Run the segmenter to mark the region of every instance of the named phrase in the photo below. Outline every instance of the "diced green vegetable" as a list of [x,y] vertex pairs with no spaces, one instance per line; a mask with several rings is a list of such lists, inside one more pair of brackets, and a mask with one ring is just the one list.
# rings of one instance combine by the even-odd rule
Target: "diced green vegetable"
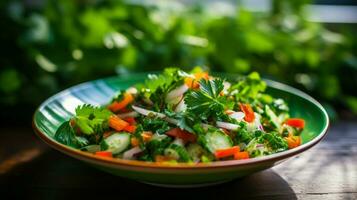
[[208,131],[205,136],[201,136],[201,141],[206,148],[208,150],[212,153],[213,153],[218,149],[223,149],[228,148],[233,146],[233,142],[232,142],[231,138],[224,133],[218,130],[213,130],[215,131]]
[[280,122],[278,117],[276,115],[268,105],[265,105],[265,111],[266,115],[268,118],[270,122],[275,128],[279,129],[280,127],[281,122]]
[[110,151],[114,154],[117,154],[122,152],[127,149],[130,145],[130,139],[131,137],[129,133],[121,132],[123,133],[115,133],[111,135],[102,141],[101,146],[101,150]]

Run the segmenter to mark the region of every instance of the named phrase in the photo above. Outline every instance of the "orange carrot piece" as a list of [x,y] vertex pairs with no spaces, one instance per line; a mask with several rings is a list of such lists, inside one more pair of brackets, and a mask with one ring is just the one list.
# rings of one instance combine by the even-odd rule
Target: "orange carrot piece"
[[110,127],[117,131],[121,131],[122,130],[129,125],[129,123],[121,119],[117,116],[115,115],[113,115],[109,117],[109,127]]
[[196,78],[189,77],[185,78],[185,80],[184,81],[187,86],[194,89],[197,88],[199,88],[199,84],[198,81],[203,78],[203,79],[208,80],[209,78],[209,76],[207,72],[197,72],[199,73],[195,73],[194,76]]
[[136,129],[136,126],[134,125],[130,125],[126,126],[123,130],[124,130],[130,133],[134,133]]
[[216,158],[218,159],[226,157],[233,156],[240,151],[240,148],[237,146],[232,146],[234,147],[223,149],[219,149],[214,152],[216,153],[214,153]]
[[297,147],[301,145],[301,137],[299,136],[295,136],[291,134],[289,134],[289,136],[284,139],[286,140],[288,144],[288,148],[291,149]]
[[132,94],[128,93],[124,93],[124,97],[122,101],[119,102],[115,101],[111,104],[108,107],[108,109],[112,111],[112,112],[116,112],[124,108],[133,101],[134,101],[134,98]]
[[165,162],[173,160],[171,157],[160,155],[156,155],[155,157],[155,161],[158,162]]
[[152,139],[153,133],[149,131],[144,131],[141,135],[144,141],[145,142],[146,142],[150,141],[151,137]]
[[244,120],[245,118],[245,121],[249,122],[253,122],[255,119],[255,115],[253,110],[249,104],[240,104],[240,108],[245,115]]
[[234,154],[234,159],[236,160],[245,159],[249,159],[249,153],[245,151],[241,152],[238,152]]
[[107,131],[103,133],[103,138],[106,138],[110,136],[113,132],[114,131]]
[[131,145],[134,147],[139,146],[139,140],[137,138],[133,137],[131,139]]
[[106,157],[111,157],[109,158],[113,157],[112,154],[112,152],[106,151],[97,151],[99,152],[95,152],[96,157],[97,156]]

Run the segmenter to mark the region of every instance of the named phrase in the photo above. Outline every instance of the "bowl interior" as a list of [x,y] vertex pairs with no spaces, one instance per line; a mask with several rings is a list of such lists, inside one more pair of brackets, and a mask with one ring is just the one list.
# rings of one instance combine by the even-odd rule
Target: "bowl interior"
[[[55,133],[60,124],[70,118],[74,114],[75,106],[87,103],[97,105],[101,105],[106,103],[110,100],[117,90],[121,89],[125,89],[137,83],[141,82],[146,78],[147,74],[135,74],[122,77],[115,77],[88,82],[73,87],[63,91],[53,96],[40,105],[40,106],[34,115],[34,124],[40,133],[52,140]],[[306,123],[306,127],[302,134],[302,140],[305,145],[311,141],[322,136],[326,131],[328,124],[328,118],[326,112],[321,105],[309,96],[298,90],[283,84],[267,80],[268,86],[267,92],[275,97],[280,97],[286,100],[289,104],[291,117],[297,117],[305,119]],[[223,76],[226,78],[231,79],[233,75],[224,75],[220,74],[219,76]]]

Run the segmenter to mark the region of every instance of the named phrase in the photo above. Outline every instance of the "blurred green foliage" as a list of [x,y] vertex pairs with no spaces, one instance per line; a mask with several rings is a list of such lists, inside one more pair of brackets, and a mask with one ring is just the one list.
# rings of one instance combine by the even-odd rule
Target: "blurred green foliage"
[[353,30],[343,29],[334,32],[322,25],[304,20],[305,14],[302,7],[306,1],[273,1],[272,11],[268,13],[258,13],[240,9],[232,16],[216,15],[208,12],[200,5],[187,7],[171,6],[167,4],[143,5],[114,0],[109,1],[91,0],[34,0],[30,1],[3,1],[0,5],[0,26],[2,30],[0,34],[1,47],[0,64],[0,105],[4,108],[1,117],[6,118],[17,109],[26,114],[31,114],[33,108],[50,95],[62,89],[80,82],[112,75],[146,71],[159,70],[168,66],[177,66],[187,69],[197,65],[205,65],[213,71],[222,71],[246,74],[254,69],[268,77],[293,85],[306,91],[324,103],[333,115],[333,107],[345,109],[357,113],[357,42]]

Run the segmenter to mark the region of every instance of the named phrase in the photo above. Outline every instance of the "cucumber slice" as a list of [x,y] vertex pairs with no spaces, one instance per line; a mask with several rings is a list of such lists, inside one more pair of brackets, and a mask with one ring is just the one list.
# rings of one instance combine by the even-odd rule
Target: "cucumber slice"
[[188,153],[184,146],[179,145],[174,143],[171,143],[168,148],[166,148],[164,152],[165,156],[168,156],[180,161],[185,162],[191,162],[191,158]]
[[101,144],[101,150],[104,150],[112,152],[113,154],[117,154],[122,152],[127,149],[130,145],[130,134],[128,133],[122,132],[124,133],[115,133],[110,136],[102,141]]
[[233,142],[232,142],[231,138],[222,132],[218,130],[214,130],[216,131],[211,131],[207,132],[203,139],[203,145],[212,153],[216,153],[214,152],[218,149],[222,149],[229,148],[233,146]]
[[274,127],[279,129],[280,127],[280,121],[278,117],[276,115],[268,105],[265,105],[265,112],[269,120]]
[[91,153],[94,153],[101,150],[101,149],[100,145],[87,145],[89,146],[82,147],[81,150],[87,151]]
[[192,144],[189,144],[187,148],[187,151],[190,156],[193,160],[195,162],[196,160],[196,162],[200,161],[201,157],[204,153],[205,150],[198,144],[196,143]]

